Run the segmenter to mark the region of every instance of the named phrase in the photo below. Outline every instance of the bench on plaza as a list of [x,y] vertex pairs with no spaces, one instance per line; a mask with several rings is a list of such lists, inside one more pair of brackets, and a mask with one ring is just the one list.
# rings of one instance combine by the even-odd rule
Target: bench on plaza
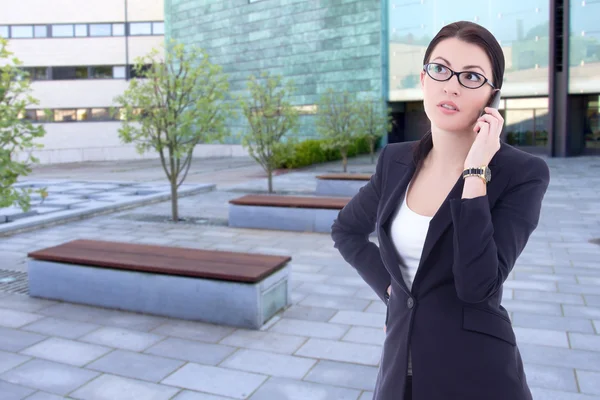
[[30,296],[170,317],[255,329],[259,328],[280,310],[291,304],[288,280],[291,257],[194,249],[88,240],[77,240],[29,253],[28,274]]
[[347,204],[350,198],[334,197],[317,197],[270,195],[247,195],[229,201],[229,226],[232,227],[264,229],[327,233],[331,232],[331,225],[341,209]]
[[371,174],[345,173],[331,173],[331,174],[317,175],[317,182],[316,195],[321,196],[335,196],[352,197],[371,179]]

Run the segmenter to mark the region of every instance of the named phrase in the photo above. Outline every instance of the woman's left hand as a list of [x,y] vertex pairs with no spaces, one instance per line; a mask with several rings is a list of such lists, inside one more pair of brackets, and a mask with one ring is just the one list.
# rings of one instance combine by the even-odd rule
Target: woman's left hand
[[493,157],[500,148],[500,136],[504,122],[504,120],[496,108],[485,107],[486,114],[479,118],[473,129],[477,134],[473,143],[465,160],[464,168],[478,167],[483,165],[487,166]]

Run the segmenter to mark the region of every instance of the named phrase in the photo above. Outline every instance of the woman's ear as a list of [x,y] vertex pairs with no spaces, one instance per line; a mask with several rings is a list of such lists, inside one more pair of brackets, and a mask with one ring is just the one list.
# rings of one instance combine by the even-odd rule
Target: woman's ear
[[420,77],[421,87],[422,88],[424,87],[425,71],[422,70],[420,73]]

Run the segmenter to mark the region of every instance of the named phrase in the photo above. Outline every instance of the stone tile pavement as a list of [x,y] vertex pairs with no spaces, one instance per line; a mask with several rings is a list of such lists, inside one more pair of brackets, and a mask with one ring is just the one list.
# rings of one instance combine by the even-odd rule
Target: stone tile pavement
[[[293,306],[276,316],[263,329],[254,331],[31,298],[24,294],[0,292],[0,399],[138,399],[215,400],[236,399],[269,400],[328,400],[333,399],[370,400],[383,341],[384,306],[341,257],[327,234],[264,231],[228,228],[221,223],[227,218],[227,200],[267,186],[264,177],[237,181],[232,178],[214,191],[180,199],[182,217],[208,218],[209,224],[150,222],[169,213],[169,202],[161,203],[0,239],[0,270],[26,271],[26,252],[78,238],[89,238],[190,247],[292,255]],[[548,159],[552,175],[551,186],[544,202],[540,224],[505,285],[504,303],[512,318],[535,400],[600,400],[600,246],[588,241],[600,237],[600,158],[586,157],[574,159]],[[336,167],[332,164],[275,177],[276,190],[310,192],[316,173]],[[358,160],[356,170],[368,170],[371,166]]]

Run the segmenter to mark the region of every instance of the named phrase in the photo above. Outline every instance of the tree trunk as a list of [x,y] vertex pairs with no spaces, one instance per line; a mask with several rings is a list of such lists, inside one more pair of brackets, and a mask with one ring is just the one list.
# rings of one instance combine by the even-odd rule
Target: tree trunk
[[372,138],[370,138],[369,141],[370,148],[371,164],[374,164],[374,154],[375,140]]
[[273,187],[272,182],[273,170],[270,168],[269,167],[267,171],[268,177],[268,191],[269,193],[273,193]]
[[347,165],[348,163],[347,152],[345,151],[342,152],[343,168],[343,172],[346,173],[347,171]]
[[179,221],[178,214],[178,203],[177,182],[177,177],[173,176],[171,182],[170,181],[171,191],[171,202],[172,214],[172,218],[174,222],[178,222]]

